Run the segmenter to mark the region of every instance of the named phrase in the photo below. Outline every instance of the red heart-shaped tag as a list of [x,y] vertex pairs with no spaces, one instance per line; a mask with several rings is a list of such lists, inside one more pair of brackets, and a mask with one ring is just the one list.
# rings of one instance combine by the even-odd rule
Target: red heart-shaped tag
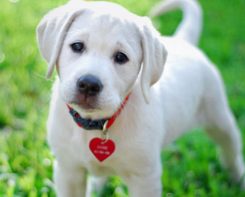
[[99,138],[94,138],[90,141],[89,146],[89,147],[91,151],[97,159],[101,162],[108,158],[115,150],[115,143],[111,140],[109,139],[107,140]]

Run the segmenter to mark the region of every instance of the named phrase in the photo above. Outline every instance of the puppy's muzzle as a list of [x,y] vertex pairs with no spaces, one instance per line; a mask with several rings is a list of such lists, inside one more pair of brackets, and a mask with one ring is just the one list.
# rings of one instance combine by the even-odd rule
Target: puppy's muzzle
[[80,94],[86,97],[96,96],[102,91],[103,87],[103,86],[100,80],[96,77],[92,75],[84,75],[86,76],[81,76],[77,81],[77,89]]

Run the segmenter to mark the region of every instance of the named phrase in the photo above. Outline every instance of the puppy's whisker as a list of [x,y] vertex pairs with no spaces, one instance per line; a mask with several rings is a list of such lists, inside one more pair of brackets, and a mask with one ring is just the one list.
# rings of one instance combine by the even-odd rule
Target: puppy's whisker
[[44,76],[38,73],[33,73],[33,75],[46,81],[54,82],[54,80],[52,79],[48,79]]

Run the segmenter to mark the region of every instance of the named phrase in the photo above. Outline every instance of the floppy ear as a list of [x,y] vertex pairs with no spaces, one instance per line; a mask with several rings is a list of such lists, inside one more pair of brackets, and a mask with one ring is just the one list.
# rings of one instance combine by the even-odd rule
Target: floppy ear
[[160,78],[162,74],[167,55],[167,52],[161,40],[161,37],[159,33],[154,27],[151,22],[148,18],[144,17],[144,20],[142,28],[141,26],[142,44],[143,56],[142,60],[141,81],[141,86],[143,95],[146,102],[147,103],[149,103],[150,91],[150,87],[156,83]]
[[66,34],[75,18],[79,15],[81,14],[82,7],[81,6],[81,1],[80,4],[74,3],[78,1],[76,0],[71,0],[70,2],[63,6],[57,8],[51,11],[42,19],[37,28],[36,33],[40,51],[43,57],[47,62],[48,63],[48,67],[47,78],[51,76],[57,61],[57,59],[61,50]]

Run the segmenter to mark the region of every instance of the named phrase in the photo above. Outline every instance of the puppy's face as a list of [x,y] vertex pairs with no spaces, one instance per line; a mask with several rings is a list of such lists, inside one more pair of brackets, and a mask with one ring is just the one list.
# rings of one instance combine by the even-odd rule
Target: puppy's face
[[[37,29],[37,36],[40,50],[44,58],[49,63],[48,72],[48,76],[50,76],[56,64],[60,81],[59,89],[60,93],[63,100],[74,107],[83,117],[97,119],[111,116],[120,106],[123,100],[132,89],[136,82],[136,86],[140,86],[142,94],[146,102],[150,102],[150,87],[160,79],[163,69],[167,54],[161,40],[160,35],[155,29],[149,20],[145,17],[136,16],[120,6],[116,4],[103,2],[93,2],[69,1],[68,3],[49,12],[40,22]],[[141,73],[139,80],[137,80],[139,73]]]
[[60,79],[60,92],[63,99],[66,103],[70,104],[85,117],[100,118],[112,115],[118,108],[123,100],[127,95],[134,84],[139,73],[142,60],[142,50],[139,32],[137,30],[136,26],[127,19],[117,17],[110,14],[100,13],[89,10],[82,13],[72,24],[65,38],[58,61],[58,71]]

